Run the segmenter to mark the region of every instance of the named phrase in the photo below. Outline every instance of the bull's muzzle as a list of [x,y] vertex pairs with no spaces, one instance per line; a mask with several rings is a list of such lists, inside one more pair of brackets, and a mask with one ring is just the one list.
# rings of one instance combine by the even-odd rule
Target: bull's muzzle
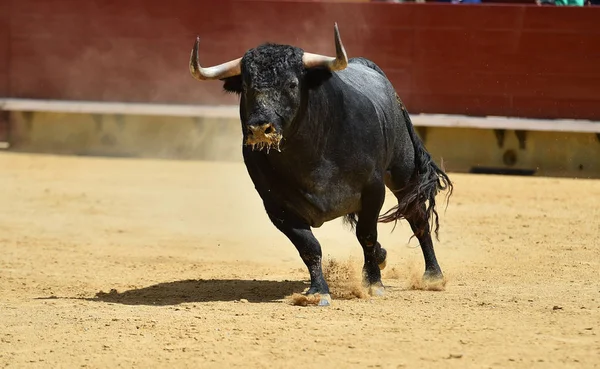
[[266,123],[261,125],[251,125],[247,126],[247,131],[245,144],[251,146],[253,150],[259,150],[266,149],[267,153],[273,148],[280,151],[280,144],[283,136],[280,134],[272,123]]

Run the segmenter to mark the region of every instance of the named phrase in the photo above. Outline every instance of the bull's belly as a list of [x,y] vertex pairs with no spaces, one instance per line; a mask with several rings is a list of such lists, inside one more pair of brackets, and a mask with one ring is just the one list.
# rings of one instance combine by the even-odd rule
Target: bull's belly
[[[289,175],[288,163],[275,165],[262,162],[258,152],[245,151],[246,164],[255,187],[265,202],[267,209],[272,206],[287,210],[297,215],[312,227],[318,228],[327,222],[346,215],[359,212],[361,208],[362,193],[368,183],[372,183],[374,174],[370,176],[361,176],[344,174],[334,165],[325,166],[322,162],[320,168],[315,167],[310,170],[304,168],[302,172],[308,173],[304,176],[296,175]],[[355,163],[354,172],[359,173],[374,173],[374,169],[365,163]]]
[[349,188],[343,185],[330,186],[320,191],[294,191],[294,194],[287,194],[284,198],[285,207],[293,211],[307,221],[311,227],[317,228],[327,222],[348,214],[358,212],[361,207],[361,191],[357,189]]

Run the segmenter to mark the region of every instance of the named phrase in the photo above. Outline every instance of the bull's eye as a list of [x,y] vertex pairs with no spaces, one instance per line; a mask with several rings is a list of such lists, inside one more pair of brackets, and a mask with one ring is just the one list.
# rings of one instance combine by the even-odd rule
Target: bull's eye
[[289,89],[293,89],[292,90],[296,88],[297,88],[298,84],[297,81],[292,81],[290,82],[289,83]]

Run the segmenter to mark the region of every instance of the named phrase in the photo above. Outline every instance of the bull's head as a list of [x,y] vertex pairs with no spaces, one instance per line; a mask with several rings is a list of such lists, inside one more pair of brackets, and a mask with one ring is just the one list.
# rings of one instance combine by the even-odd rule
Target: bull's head
[[331,57],[308,53],[299,48],[286,45],[265,44],[246,52],[243,57],[216,66],[205,68],[201,67],[198,59],[199,38],[197,38],[190,58],[190,72],[198,81],[215,80],[224,80],[224,89],[241,95],[240,110],[245,145],[250,145],[255,149],[278,149],[281,142],[298,116],[302,107],[306,100],[308,90],[319,84],[323,79],[331,76],[331,72],[345,69],[349,62],[341,40],[336,23],[334,29],[335,35],[336,57]]

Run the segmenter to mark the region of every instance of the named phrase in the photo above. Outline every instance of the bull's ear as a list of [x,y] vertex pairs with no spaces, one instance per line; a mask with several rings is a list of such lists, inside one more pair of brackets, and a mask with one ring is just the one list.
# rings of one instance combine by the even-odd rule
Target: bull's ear
[[237,76],[230,77],[223,79],[224,83],[223,87],[225,91],[230,93],[241,94],[242,92],[242,79],[241,75],[237,75]]
[[308,88],[311,89],[319,87],[322,83],[326,81],[333,76],[328,68],[324,67],[314,67],[312,68],[306,69],[305,79],[307,83]]

